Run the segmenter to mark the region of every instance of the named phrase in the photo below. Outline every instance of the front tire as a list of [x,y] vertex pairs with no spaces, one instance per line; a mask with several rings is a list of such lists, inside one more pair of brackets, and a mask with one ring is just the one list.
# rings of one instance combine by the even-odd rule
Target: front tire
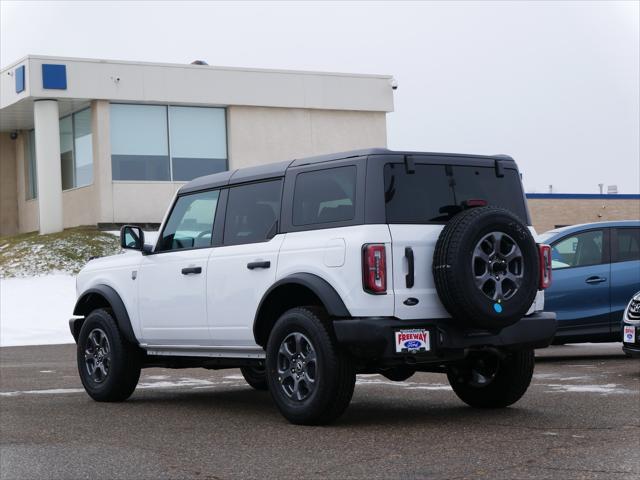
[[294,424],[312,425],[327,424],[339,417],[347,408],[353,395],[355,380],[355,369],[351,358],[340,349],[328,326],[326,313],[321,308],[311,307],[299,307],[285,312],[277,321],[269,337],[266,351],[267,379],[270,393],[282,415]]
[[511,353],[503,358],[493,354],[487,353],[472,354],[464,363],[450,367],[447,373],[449,383],[458,397],[470,406],[478,408],[504,408],[516,402],[524,395],[530,384],[533,375],[535,359],[533,350],[528,349]]
[[104,309],[98,309],[89,314],[83,324],[77,340],[77,362],[79,373],[83,386],[90,397],[97,401],[104,402],[117,402],[125,400],[130,397],[137,385],[141,369],[140,353],[137,347],[129,343],[123,338],[111,313]]

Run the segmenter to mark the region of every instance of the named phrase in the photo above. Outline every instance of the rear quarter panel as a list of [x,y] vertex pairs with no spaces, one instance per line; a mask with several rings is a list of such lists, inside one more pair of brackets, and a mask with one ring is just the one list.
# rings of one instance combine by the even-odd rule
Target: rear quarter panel
[[353,226],[287,233],[279,253],[276,281],[295,273],[309,273],[319,276],[329,283],[336,291],[353,317],[372,316],[390,316],[394,315],[393,282],[390,274],[392,265],[387,265],[388,274],[387,295],[373,295],[363,291],[362,278],[362,246],[368,243],[382,243],[386,245],[387,263],[391,257],[391,239],[388,225],[359,225]]

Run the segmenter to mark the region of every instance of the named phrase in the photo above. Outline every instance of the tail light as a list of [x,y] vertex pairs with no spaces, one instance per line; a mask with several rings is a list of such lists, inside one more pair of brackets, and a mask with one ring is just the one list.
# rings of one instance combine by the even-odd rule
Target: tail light
[[363,287],[366,292],[373,294],[385,294],[387,289],[386,253],[385,244],[367,244],[363,246],[363,261],[362,265],[363,275]]
[[539,289],[546,289],[551,285],[552,277],[551,246],[544,244],[538,244],[539,256]]

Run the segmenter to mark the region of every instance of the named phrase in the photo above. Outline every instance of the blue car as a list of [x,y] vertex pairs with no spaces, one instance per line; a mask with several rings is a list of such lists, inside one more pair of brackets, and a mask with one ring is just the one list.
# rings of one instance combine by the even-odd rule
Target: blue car
[[557,316],[558,328],[554,343],[596,342],[621,341],[621,320],[626,307],[633,296],[640,288],[640,221],[609,221],[570,226],[549,231],[537,237],[539,242],[550,244],[552,248],[552,286],[545,291],[545,310],[555,312]]

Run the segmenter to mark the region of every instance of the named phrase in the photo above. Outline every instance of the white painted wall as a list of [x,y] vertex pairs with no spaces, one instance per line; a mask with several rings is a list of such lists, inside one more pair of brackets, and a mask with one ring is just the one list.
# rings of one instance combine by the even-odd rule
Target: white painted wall
[[[104,99],[120,101],[220,105],[236,105],[390,112],[394,109],[391,76],[238,68],[193,65],[141,63],[119,61],[38,56],[29,56],[24,62],[28,65],[27,80],[30,96],[38,98],[80,99]],[[42,88],[42,63],[66,64],[67,90],[46,90]],[[0,84],[2,97],[0,108],[4,108],[18,100],[9,93],[16,90],[13,85],[5,85],[4,79]],[[5,68],[1,76],[7,76]]]
[[59,232],[63,229],[63,212],[60,153],[59,112],[57,100],[40,100],[34,103],[35,138],[37,173],[39,220],[39,232],[43,234]]

